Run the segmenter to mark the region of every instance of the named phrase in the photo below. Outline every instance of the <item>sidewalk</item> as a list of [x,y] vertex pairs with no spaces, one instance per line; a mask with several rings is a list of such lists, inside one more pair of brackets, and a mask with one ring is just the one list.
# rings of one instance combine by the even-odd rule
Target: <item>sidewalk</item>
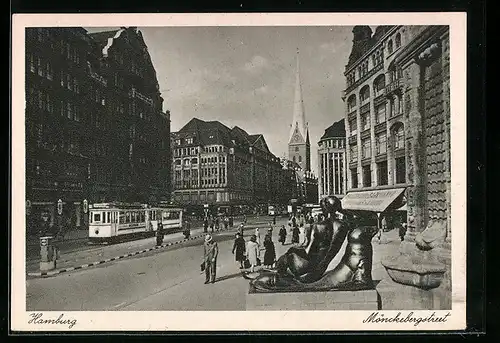
[[[131,253],[136,253],[142,249],[147,249],[152,248],[151,250],[155,249],[156,243],[156,236],[147,238],[119,243],[110,245],[88,246],[85,247],[89,249],[66,252],[61,252],[61,255],[57,262],[56,270],[71,268],[76,266],[90,264],[107,260],[122,258]],[[164,236],[162,248],[185,241],[184,236],[181,231]],[[26,261],[26,272],[29,274],[39,274],[39,258]],[[191,240],[197,239],[204,236],[203,228],[191,229]]]

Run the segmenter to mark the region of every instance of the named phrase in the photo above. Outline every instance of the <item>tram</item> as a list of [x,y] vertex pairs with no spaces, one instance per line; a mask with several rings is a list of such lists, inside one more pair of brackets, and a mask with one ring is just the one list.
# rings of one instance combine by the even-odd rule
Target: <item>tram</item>
[[161,220],[165,234],[182,228],[182,219],[183,209],[168,207],[160,204],[156,206],[152,207],[146,204],[108,203],[96,203],[89,206],[89,240],[92,242],[109,242],[124,238],[151,236],[155,235],[158,228],[158,224]]

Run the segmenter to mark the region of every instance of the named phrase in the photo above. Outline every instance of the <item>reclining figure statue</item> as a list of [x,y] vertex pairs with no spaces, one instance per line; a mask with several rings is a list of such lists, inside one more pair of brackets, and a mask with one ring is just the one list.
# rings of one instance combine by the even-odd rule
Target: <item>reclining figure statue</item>
[[[373,283],[371,275],[373,253],[371,241],[376,232],[376,228],[357,228],[350,219],[337,219],[336,213],[344,213],[344,218],[348,217],[342,210],[340,199],[330,196],[320,201],[324,219],[313,226],[309,244],[306,248],[300,248],[292,247],[282,256],[278,259],[275,271],[265,270],[250,282],[256,292],[286,292],[309,291],[344,290],[360,290],[373,288]],[[330,263],[338,253],[347,236],[347,245],[343,258],[335,268],[325,273]]]

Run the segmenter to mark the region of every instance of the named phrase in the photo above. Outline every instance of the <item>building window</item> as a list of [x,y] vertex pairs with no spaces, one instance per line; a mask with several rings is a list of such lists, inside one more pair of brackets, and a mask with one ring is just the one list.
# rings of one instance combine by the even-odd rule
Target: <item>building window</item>
[[401,45],[401,34],[399,33],[397,33],[395,40],[396,49],[398,49]]
[[401,184],[406,182],[406,170],[405,157],[403,156],[404,157],[396,158],[395,160],[396,184]]
[[370,93],[369,86],[367,85],[363,87],[360,92],[360,99],[361,105],[362,105],[368,102],[370,98]]
[[392,40],[389,40],[388,45],[388,53],[391,54],[393,53],[393,44]]
[[187,138],[186,140],[186,144],[193,144],[193,138]]
[[385,87],[385,75],[383,74],[381,75],[379,75],[375,80],[373,85],[375,98],[376,97],[380,95],[384,93],[383,92]]
[[356,106],[356,97],[353,93],[348,99],[348,112],[350,112],[354,110]]
[[29,55],[30,71],[33,73],[37,72],[36,71],[35,62],[35,58],[33,54],[31,54]]
[[352,162],[356,162],[358,159],[358,149],[357,145],[351,145],[350,148],[351,160]]
[[381,154],[385,153],[387,152],[386,135],[384,132],[376,137],[376,150],[378,155]]
[[53,80],[53,70],[52,66],[50,62],[47,62],[46,67],[46,76],[48,80]]
[[364,139],[362,143],[362,149],[363,147],[362,154],[363,154],[362,156],[363,158],[367,158],[371,157],[371,144],[370,139]]
[[362,171],[363,169],[363,186],[366,187],[370,187],[371,185],[371,169],[369,165],[365,165],[367,166],[363,166]]
[[356,118],[354,118],[349,121],[349,123],[350,131],[351,135],[355,135],[357,132],[357,122]]
[[377,163],[377,171],[378,181],[378,185],[387,185],[388,183],[388,176],[387,161],[385,161]]
[[293,156],[293,162],[296,162],[296,156]]
[[377,125],[386,121],[386,108],[385,104],[380,104],[382,105],[377,106],[375,110],[376,110],[376,115]]
[[348,74],[347,77],[347,87],[352,86],[350,85],[354,84],[355,80],[355,73],[351,72],[353,73]]
[[354,168],[352,169],[351,170],[351,187],[353,188],[357,188],[358,186],[358,177],[357,170],[358,169]]
[[45,77],[45,69],[42,64],[42,60],[39,58],[37,58],[37,63],[38,75],[42,77]]
[[298,159],[299,163],[303,162],[302,161],[302,156],[300,155],[299,154]]
[[404,148],[404,129],[402,125],[401,126],[400,125],[396,131],[395,129],[394,136],[394,149],[396,150]]
[[363,130],[367,130],[370,129],[370,114],[368,111],[361,116],[361,123]]
[[296,151],[294,152],[298,152],[299,151],[299,147],[297,145],[294,150]]

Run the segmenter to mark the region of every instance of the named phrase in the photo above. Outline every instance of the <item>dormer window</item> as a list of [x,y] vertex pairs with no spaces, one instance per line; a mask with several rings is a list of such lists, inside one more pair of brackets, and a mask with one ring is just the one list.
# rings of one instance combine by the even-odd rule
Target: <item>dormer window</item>
[[191,138],[186,138],[186,144],[193,144],[193,138],[189,137]]

